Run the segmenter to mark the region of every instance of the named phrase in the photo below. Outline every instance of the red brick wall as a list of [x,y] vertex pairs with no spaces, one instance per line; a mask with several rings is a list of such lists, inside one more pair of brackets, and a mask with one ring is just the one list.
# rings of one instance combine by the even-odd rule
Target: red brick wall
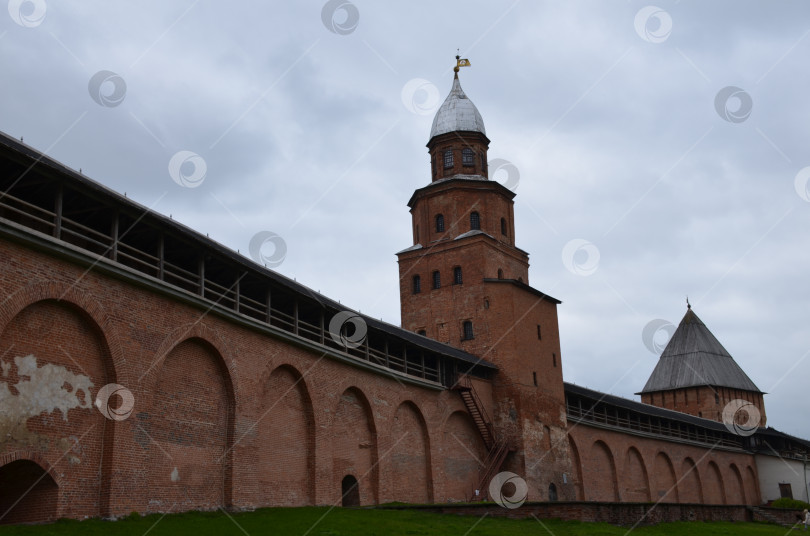
[[[52,365],[91,380],[90,399],[107,383],[120,383],[133,393],[136,407],[124,421],[107,420],[94,406],[68,409],[66,422],[60,411],[42,412],[26,419],[0,422],[12,435],[0,440],[0,464],[27,458],[54,476],[58,495],[36,503],[54,510],[57,517],[120,516],[135,511],[177,511],[189,508],[251,508],[272,505],[339,504],[343,477],[351,473],[359,479],[362,503],[402,500],[460,500],[471,491],[484,451],[457,392],[405,383],[353,366],[219,315],[204,305],[194,305],[9,242],[0,241],[0,345],[1,383],[14,398],[20,378],[14,358],[34,354],[38,366]],[[477,382],[484,400],[492,400],[489,382]]]
[[221,505],[229,505],[231,492],[227,456],[233,412],[233,403],[224,366],[218,353],[201,339],[187,339],[174,348],[162,362],[156,366],[158,380],[155,392],[142,403],[152,405],[146,416],[142,410],[137,415],[139,429],[148,435],[148,444],[147,510],[160,512],[196,509],[214,509]]
[[[267,414],[249,434],[256,435],[258,443],[264,445],[256,459],[257,469],[256,478],[257,482],[256,499],[258,503],[291,506],[309,505],[314,504],[315,460],[315,433],[312,403],[301,381],[301,375],[292,367],[280,366],[272,372],[260,395],[265,402]],[[276,468],[281,465],[286,469],[280,473]]]
[[576,453],[574,467],[574,485],[581,485],[583,493],[578,496],[585,501],[637,501],[649,488],[652,501],[675,503],[739,504],[758,505],[760,501],[754,458],[752,454],[696,446],[629,434],[582,424],[570,424],[569,438]]
[[443,428],[442,448],[438,465],[440,472],[438,481],[448,500],[455,501],[466,501],[473,499],[473,492],[478,482],[479,460],[486,459],[486,448],[466,409],[452,414]]
[[[70,304],[56,301],[60,294],[55,294],[49,299],[26,304],[0,324],[0,354],[3,363],[2,388],[11,396],[3,400],[3,408],[0,412],[0,436],[3,447],[0,454],[11,454],[21,451],[34,451],[58,467],[58,472],[69,472],[73,481],[81,482],[83,493],[71,492],[60,509],[60,516],[79,517],[97,514],[100,508],[103,475],[99,471],[103,456],[112,454],[104,444],[105,429],[112,426],[92,406],[92,399],[87,390],[94,395],[100,387],[110,382],[105,364],[109,363],[109,354],[103,335],[82,310]],[[44,393],[48,385],[63,387],[60,395],[48,397]],[[4,286],[1,295],[8,297],[3,305],[7,306],[15,298],[13,290]],[[86,390],[79,389],[82,376],[88,378],[93,386]],[[30,292],[40,294],[33,287]]]
[[[741,400],[751,403],[759,413],[758,426],[766,426],[767,420],[763,397],[761,393],[721,387],[699,386],[667,391],[662,391],[642,394],[642,402],[660,407],[694,415],[719,422],[723,422],[723,411],[727,404],[733,400]],[[740,424],[746,424],[747,415],[738,415],[738,420],[742,419]]]
[[414,503],[429,503],[433,500],[432,479],[430,463],[430,451],[426,425],[418,409],[410,401],[401,404],[394,415],[391,425],[391,438],[395,443],[389,448],[390,454],[383,467],[387,466],[386,474],[390,475],[384,485],[390,500]]

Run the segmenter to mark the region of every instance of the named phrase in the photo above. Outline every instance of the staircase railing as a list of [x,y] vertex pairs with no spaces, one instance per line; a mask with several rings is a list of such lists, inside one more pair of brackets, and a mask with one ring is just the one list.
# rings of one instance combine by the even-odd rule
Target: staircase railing
[[479,491],[478,500],[487,500],[489,492],[488,486],[490,481],[499,471],[504,461],[510,450],[508,443],[505,439],[501,438],[495,444],[488,454],[479,473],[479,478],[475,489]]
[[458,390],[483,439],[488,452],[479,472],[477,484],[472,493],[473,500],[486,500],[489,494],[488,489],[489,482],[500,470],[508,454],[514,449],[507,438],[498,438],[492,423],[480,398],[470,378],[466,375],[462,375],[452,389]]
[[487,448],[491,450],[494,445],[495,432],[490,419],[482,402],[470,378],[466,375],[462,375],[456,384],[453,389],[463,392],[465,391],[469,393],[472,400],[473,405],[478,412],[485,428],[487,432],[481,434]]

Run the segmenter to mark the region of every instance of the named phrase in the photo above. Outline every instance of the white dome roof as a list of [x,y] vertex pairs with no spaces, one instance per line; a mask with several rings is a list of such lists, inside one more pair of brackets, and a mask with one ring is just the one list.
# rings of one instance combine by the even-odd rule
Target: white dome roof
[[450,132],[459,131],[475,131],[486,135],[484,124],[481,115],[475,106],[463,91],[456,75],[450,92],[434,118],[431,131],[430,138]]

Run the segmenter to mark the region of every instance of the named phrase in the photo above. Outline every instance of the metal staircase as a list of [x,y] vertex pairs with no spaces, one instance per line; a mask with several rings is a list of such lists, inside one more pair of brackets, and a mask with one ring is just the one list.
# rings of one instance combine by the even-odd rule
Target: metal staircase
[[[508,454],[515,450],[507,439],[496,437],[495,431],[483,405],[469,377],[463,374],[452,389],[459,392],[467,410],[480,434],[487,449],[488,453],[479,472],[479,477],[475,490],[479,490],[478,500],[487,500],[489,482],[500,470]],[[471,496],[475,498],[474,490]]]

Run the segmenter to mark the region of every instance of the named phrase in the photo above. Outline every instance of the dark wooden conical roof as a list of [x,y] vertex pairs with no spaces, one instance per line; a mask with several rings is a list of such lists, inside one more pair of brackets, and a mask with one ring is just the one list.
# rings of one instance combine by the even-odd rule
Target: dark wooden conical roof
[[663,352],[654,370],[640,394],[691,387],[707,386],[725,387],[758,393],[762,393],[690,307],[687,311]]

